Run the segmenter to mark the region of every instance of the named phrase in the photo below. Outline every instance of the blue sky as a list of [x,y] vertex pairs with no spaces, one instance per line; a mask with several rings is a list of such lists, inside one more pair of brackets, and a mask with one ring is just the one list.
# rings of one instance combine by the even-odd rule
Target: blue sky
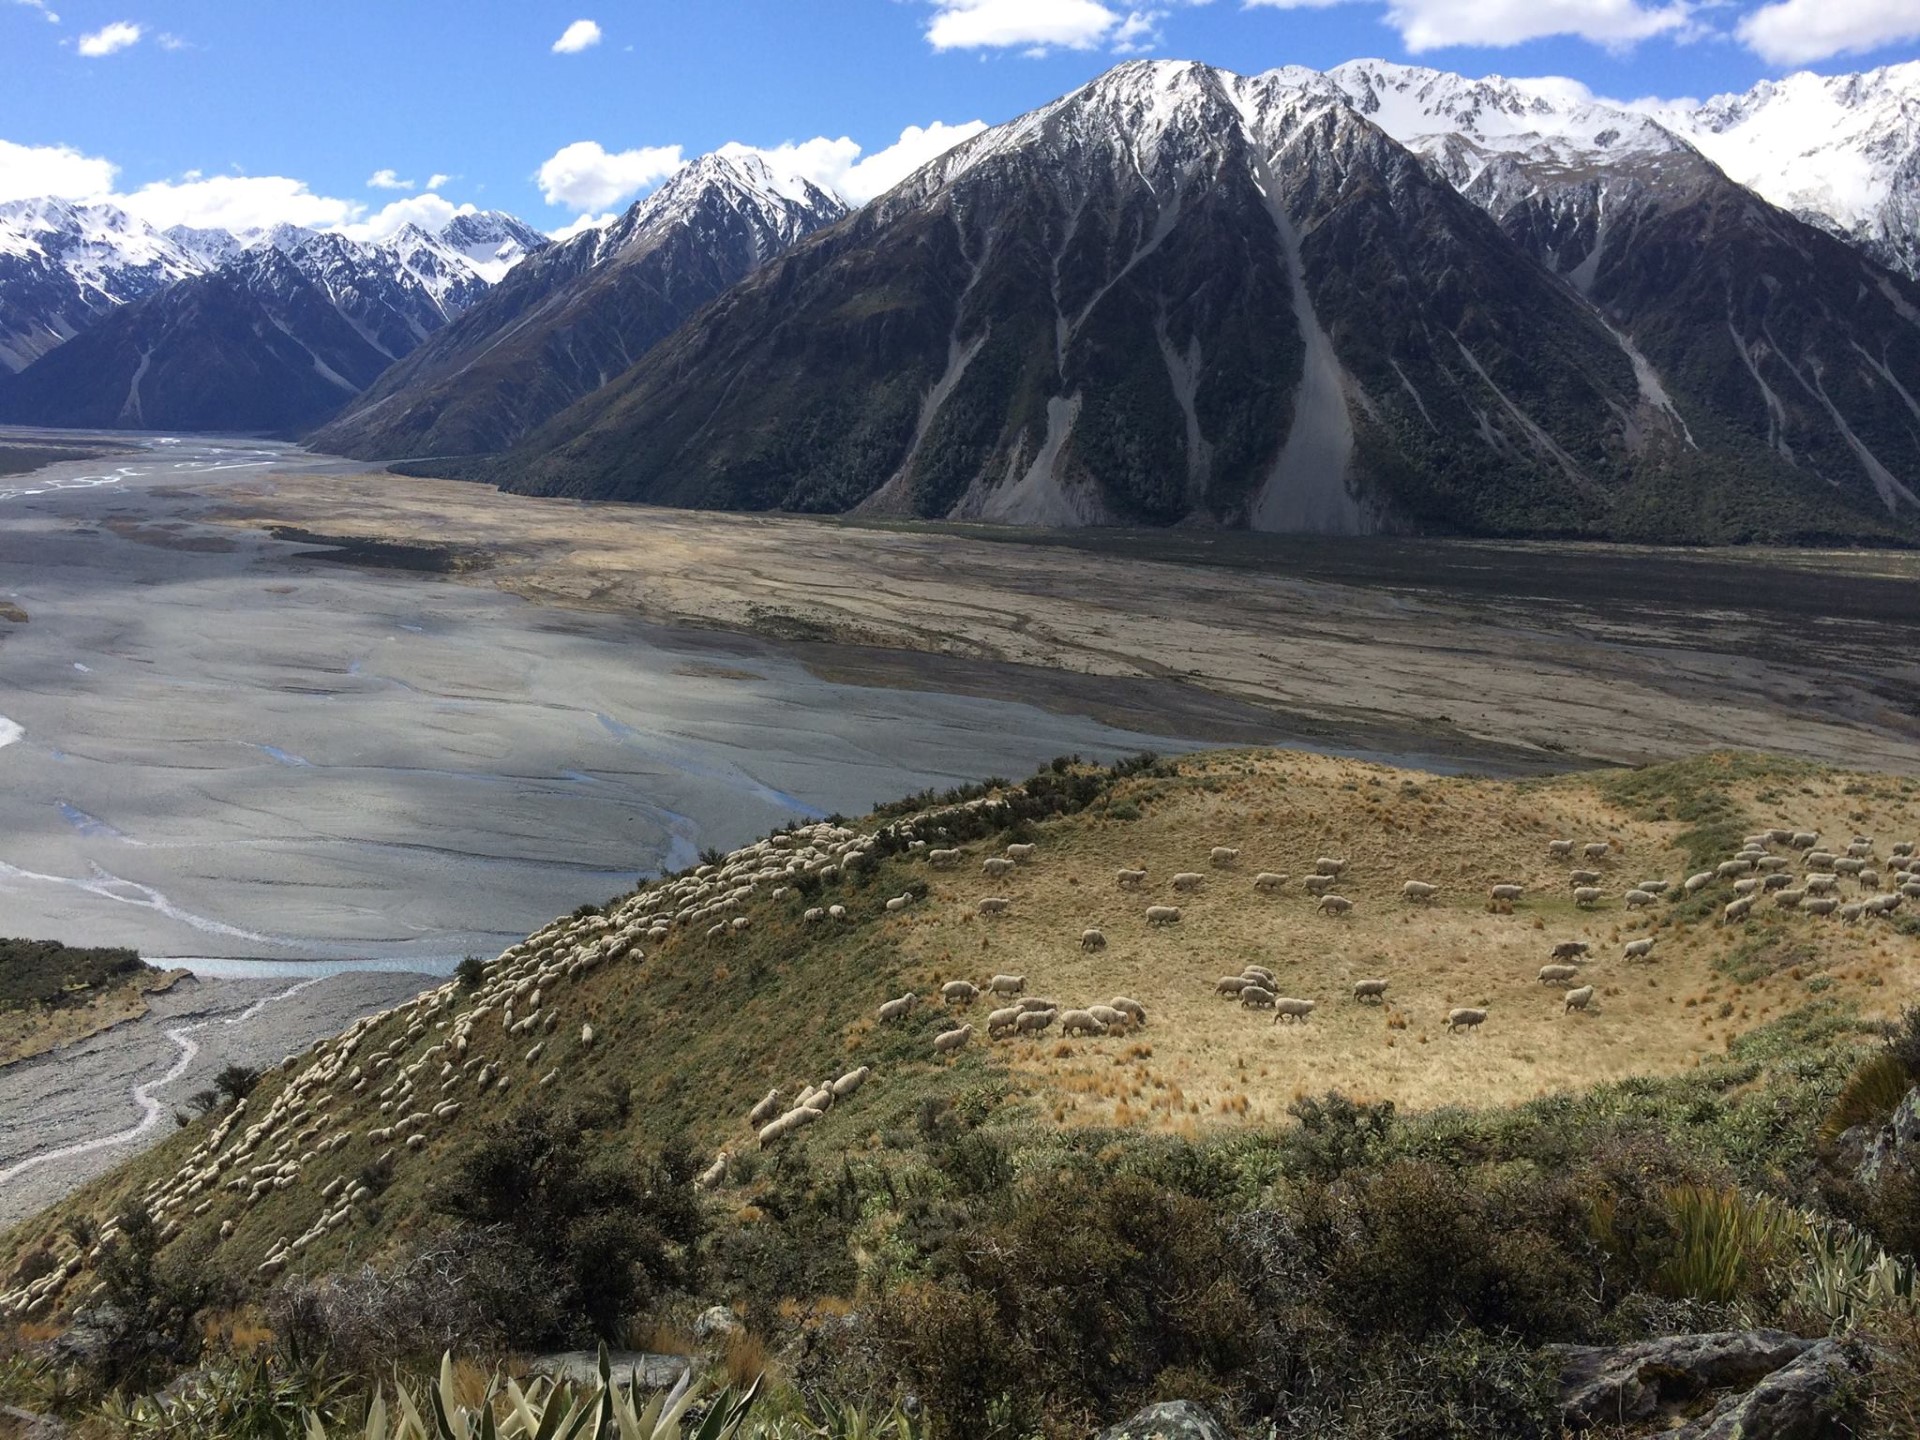
[[[656,0],[25,0],[0,0],[0,199],[32,193],[144,195],[135,210],[157,220],[382,225],[463,202],[510,210],[550,229],[624,203],[674,163],[727,142],[802,145],[794,164],[855,191],[879,184],[952,137],[947,130],[901,138],[908,127],[1001,121],[1069,90],[1129,53],[1193,58],[1245,71],[1379,55],[1472,74],[1567,74],[1612,97],[1708,95],[1802,68],[1832,73],[1920,57],[1920,0],[1143,0]],[[861,173],[847,171],[855,156],[891,151]]]

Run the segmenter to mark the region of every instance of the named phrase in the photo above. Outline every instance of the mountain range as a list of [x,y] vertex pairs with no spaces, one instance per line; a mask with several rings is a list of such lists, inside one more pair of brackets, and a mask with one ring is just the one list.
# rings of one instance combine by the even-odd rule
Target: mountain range
[[9,272],[0,271],[0,336],[32,364],[0,388],[0,418],[52,423],[308,429],[317,447],[545,493],[694,505],[894,514],[1041,524],[1201,524],[1340,533],[1388,530],[1697,539],[1920,539],[1920,214],[1920,63],[1836,79],[1802,75],[1696,105],[1610,105],[1571,81],[1480,79],[1376,61],[1245,77],[1191,63],[1137,61],[960,146],[859,210],[745,152],[713,154],[684,168],[613,224],[543,248],[532,231],[400,236],[349,254],[341,237],[143,234],[66,244],[59,317],[36,331],[11,320]]

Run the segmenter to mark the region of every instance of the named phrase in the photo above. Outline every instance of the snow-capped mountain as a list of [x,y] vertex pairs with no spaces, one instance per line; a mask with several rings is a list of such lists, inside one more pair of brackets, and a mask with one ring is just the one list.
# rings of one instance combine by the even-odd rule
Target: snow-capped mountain
[[0,203],[0,374],[18,370],[91,324],[101,314],[163,288],[206,268],[195,255],[148,225],[109,205],[38,199]]
[[0,204],[0,374],[19,370],[119,307],[193,276],[206,274],[266,247],[292,256],[319,246],[312,264],[410,276],[430,297],[440,316],[433,329],[466,309],[523,258],[547,246],[546,238],[513,217],[495,212],[463,213],[433,234],[410,224],[382,243],[358,242],[289,224],[245,232],[177,226],[162,232],[110,204],[39,199]]
[[1844,235],[1910,276],[1920,277],[1920,60],[1865,72],[1831,77],[1802,72],[1777,81],[1763,81],[1745,94],[1718,96],[1697,107],[1665,107],[1654,112],[1659,120],[1697,146],[1729,175],[1781,207]]
[[1242,77],[1188,63],[1130,62],[1057,102],[975,137],[867,206],[760,268],[623,373],[531,434],[485,475],[539,493],[737,508],[848,509],[1046,524],[1201,522],[1337,534],[1387,529],[1684,538],[1915,536],[1920,513],[1920,440],[1908,396],[1920,392],[1920,289],[1740,187],[1659,123],[1565,92],[1374,65]]
[[810,183],[778,176],[757,154],[713,153],[684,167],[615,222],[546,249],[519,265],[460,318],[387,375],[313,439],[319,447],[365,458],[478,454],[499,450],[624,371],[701,306],[803,238],[847,213],[840,201]]

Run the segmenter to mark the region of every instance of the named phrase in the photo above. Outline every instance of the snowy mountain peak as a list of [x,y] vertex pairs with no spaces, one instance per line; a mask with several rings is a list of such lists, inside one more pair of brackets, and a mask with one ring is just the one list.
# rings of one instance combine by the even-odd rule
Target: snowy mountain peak
[[642,254],[688,227],[701,228],[701,216],[729,212],[745,223],[763,254],[771,255],[847,213],[844,202],[803,178],[781,174],[759,154],[735,146],[708,154],[682,167],[654,192],[634,205],[620,221],[597,236],[596,253],[602,258],[618,253]]

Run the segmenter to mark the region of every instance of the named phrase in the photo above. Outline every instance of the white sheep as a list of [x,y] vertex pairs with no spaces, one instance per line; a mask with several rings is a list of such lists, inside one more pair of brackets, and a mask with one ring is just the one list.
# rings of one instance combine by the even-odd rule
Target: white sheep
[[1093,1004],[1084,1008],[1110,1033],[1125,1033],[1130,1024],[1130,1016],[1111,1006],[1103,1004]]
[[1080,945],[1083,951],[1094,951],[1103,950],[1107,945],[1107,941],[1102,931],[1096,928],[1088,928],[1083,931],[1080,937]]
[[930,865],[941,868],[948,868],[958,863],[962,855],[961,850],[954,848],[929,849],[926,857]]
[[1472,1031],[1486,1020],[1488,1012],[1481,1008],[1459,1007],[1449,1011],[1446,1020],[1446,1028],[1451,1033],[1463,1028]]
[[1627,909],[1638,909],[1654,905],[1657,897],[1648,892],[1637,888],[1627,891],[1623,897],[1623,901]]
[[1574,890],[1573,897],[1575,904],[1582,908],[1593,908],[1603,897],[1603,893],[1598,887],[1588,886],[1582,886]]
[[1016,1026],[1021,1016],[1029,1012],[1016,1005],[990,1011],[987,1020],[987,1034],[989,1039],[997,1038]]
[[914,897],[909,893],[889,898],[885,903],[885,910],[892,913],[903,911],[911,905]]
[[1761,877],[1751,876],[1736,881],[1732,887],[1734,892],[1738,896],[1749,896],[1760,890],[1764,883]]
[[1214,993],[1218,995],[1237,996],[1251,983],[1246,976],[1229,976],[1220,978],[1216,983]]
[[1276,973],[1267,967],[1251,964],[1243,967],[1242,976],[1247,979],[1256,981],[1270,989],[1276,988],[1275,983],[1277,979]]
[[956,979],[945,983],[942,987],[942,999],[949,1004],[969,1005],[978,998],[979,990],[977,986],[965,980]]
[[1712,883],[1716,877],[1713,872],[1702,872],[1691,876],[1684,882],[1683,889],[1686,894],[1693,895]]
[[1824,896],[1831,893],[1837,889],[1839,882],[1836,876],[1829,874],[1808,874],[1803,881],[1803,887],[1808,894]]
[[1044,1011],[1052,1011],[1056,1012],[1063,1008],[1057,1001],[1049,997],[1033,996],[1021,998],[1020,1005],[1021,1010],[1029,1012]]
[[710,1190],[718,1187],[724,1179],[728,1163],[728,1154],[722,1150],[710,1167],[701,1173],[695,1182],[700,1189]]
[[1009,899],[1002,897],[987,897],[979,901],[977,907],[978,913],[983,916],[996,916],[1005,914],[1009,911],[1011,903]]
[[1315,873],[1337,877],[1342,874],[1349,864],[1347,860],[1322,856],[1316,859],[1314,866]]
[[1033,858],[1037,849],[1036,843],[1012,843],[1006,846],[1005,855],[1011,860],[1018,863],[1023,863]]
[[1401,887],[1402,898],[1411,901],[1429,901],[1439,893],[1439,887],[1433,884],[1416,880],[1407,880]]
[[1610,854],[1611,848],[1609,842],[1602,841],[1584,844],[1582,851],[1585,858],[1591,861],[1603,860]]
[[1131,1023],[1138,1027],[1144,1027],[1147,1023],[1147,1013],[1144,1007],[1137,1001],[1125,996],[1114,996],[1107,1002],[1112,1008],[1127,1016]]
[[870,1066],[863,1065],[842,1075],[832,1082],[830,1087],[832,1095],[836,1098],[844,1098],[853,1094],[870,1076],[872,1071]]
[[1023,975],[997,974],[989,982],[988,989],[996,995],[1017,996],[1024,991],[1027,978]]
[[1116,880],[1121,889],[1137,889],[1141,887],[1148,877],[1148,872],[1144,869],[1122,869],[1116,871]]
[[1064,1011],[1059,1017],[1063,1035],[1071,1036],[1077,1033],[1096,1036],[1104,1034],[1106,1027],[1087,1008]]
[[1216,867],[1227,868],[1237,863],[1240,853],[1239,848],[1222,846],[1214,846],[1209,853],[1210,863]]
[[579,1035],[579,1042],[583,1048],[591,1048],[595,1042],[596,1034],[593,1026],[589,1023],[584,1023],[581,1028]]
[[1169,925],[1177,923],[1181,920],[1182,912],[1178,906],[1155,905],[1147,908],[1145,917],[1149,925]]
[[972,1037],[974,1030],[970,1023],[956,1029],[943,1032],[935,1037],[933,1044],[935,1051],[942,1054],[952,1053],[965,1046]]
[[877,1009],[877,1019],[883,1023],[892,1021],[909,1015],[917,1002],[917,997],[912,991],[902,996],[884,1003]]
[[1240,990],[1239,997],[1242,1006],[1249,1009],[1272,1008],[1278,998],[1274,992],[1266,988],[1250,984]]
[[828,907],[828,915],[832,920],[844,922],[849,919],[849,913],[845,906],[840,904],[835,904]]
[[1777,907],[1785,909],[1798,908],[1807,897],[1808,891],[1803,887],[1782,889],[1774,893],[1774,900]]
[[1570,1013],[1576,1010],[1586,1011],[1596,989],[1590,984],[1566,992],[1564,999],[1565,1007],[1564,1013]]
[[1303,887],[1310,895],[1321,896],[1331,892],[1338,883],[1338,877],[1315,873],[1304,878]]
[[1189,892],[1197,890],[1203,885],[1205,876],[1198,872],[1181,872],[1174,875],[1171,882],[1173,889],[1177,892]]
[[1291,1023],[1306,1023],[1316,1006],[1315,1001],[1290,997],[1276,997],[1274,1004],[1275,1013],[1274,1024],[1285,1018]]
[[1524,897],[1524,887],[1518,884],[1504,883],[1495,885],[1490,888],[1490,899],[1496,903],[1516,903]]
[[1573,978],[1579,974],[1578,966],[1563,964],[1550,964],[1540,968],[1537,979],[1543,984],[1559,983]]
[[1015,1023],[1016,1034],[1038,1034],[1045,1031],[1053,1022],[1058,1012],[1051,1010],[1025,1011]]
[[1384,995],[1389,983],[1383,979],[1364,979],[1354,983],[1352,992],[1354,1000],[1361,1002],[1371,999],[1384,1003]]
[[778,1114],[783,1100],[782,1091],[775,1086],[748,1112],[748,1122],[751,1126],[759,1127]]
[[998,877],[1010,873],[1015,867],[1015,861],[1002,857],[988,857],[982,864],[982,872],[991,877]]
[[1833,914],[1841,902],[1831,896],[1810,898],[1803,902],[1800,908],[1807,913],[1823,917]]
[[1569,839],[1557,839],[1549,842],[1549,855],[1554,858],[1571,858],[1575,842]]
[[1627,943],[1623,950],[1623,957],[1627,960],[1639,960],[1647,958],[1654,948],[1657,937],[1647,936]]
[[1581,869],[1569,872],[1569,882],[1571,887],[1576,887],[1599,884],[1602,878],[1599,871]]
[[1754,897],[1746,896],[1727,903],[1722,911],[1721,924],[1729,924],[1747,919],[1754,903]]
[[1347,916],[1353,909],[1353,902],[1339,895],[1329,894],[1321,898],[1316,908],[1320,911],[1338,916]]
[[1255,876],[1253,883],[1255,890],[1262,893],[1275,893],[1285,885],[1288,877],[1285,873],[1261,872]]
[[1590,953],[1591,943],[1584,941],[1564,941],[1556,944],[1551,952],[1553,960],[1563,960],[1583,958]]

